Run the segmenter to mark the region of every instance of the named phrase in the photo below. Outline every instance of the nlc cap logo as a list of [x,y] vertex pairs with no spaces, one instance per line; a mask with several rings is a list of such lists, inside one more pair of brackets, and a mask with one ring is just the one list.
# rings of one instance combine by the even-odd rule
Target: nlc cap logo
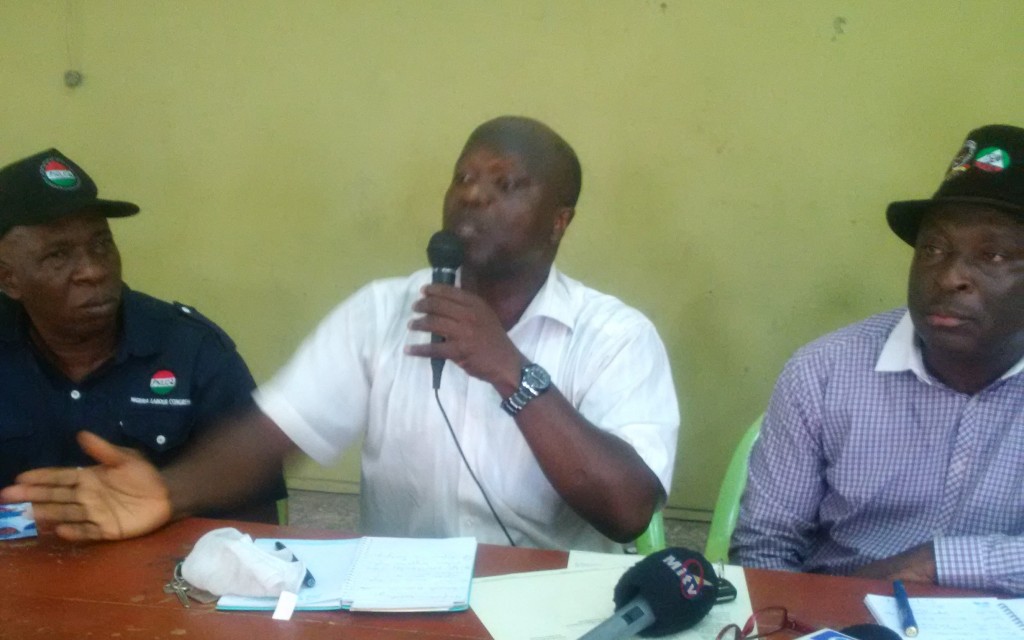
[[55,188],[66,190],[73,190],[78,188],[80,184],[79,177],[66,165],[62,162],[53,158],[48,158],[40,167],[40,171],[46,183]]
[[1004,150],[997,147],[986,147],[978,152],[976,159],[974,161],[974,166],[983,171],[991,173],[998,173],[1010,167],[1010,155]]
[[159,395],[167,395],[176,387],[176,378],[172,371],[166,370],[161,370],[153,374],[150,383],[150,388],[153,393]]

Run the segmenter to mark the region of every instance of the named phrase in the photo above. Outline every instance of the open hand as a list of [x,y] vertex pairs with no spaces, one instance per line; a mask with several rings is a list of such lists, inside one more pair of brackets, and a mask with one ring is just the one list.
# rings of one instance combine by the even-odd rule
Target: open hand
[[39,524],[53,527],[56,535],[69,540],[114,540],[135,537],[155,530],[171,519],[172,509],[168,491],[157,469],[137,452],[131,449],[115,446],[91,432],[82,431],[76,436],[80,445],[100,465],[83,468],[39,468],[20,474],[14,484],[0,491],[0,502],[32,502],[34,515]]

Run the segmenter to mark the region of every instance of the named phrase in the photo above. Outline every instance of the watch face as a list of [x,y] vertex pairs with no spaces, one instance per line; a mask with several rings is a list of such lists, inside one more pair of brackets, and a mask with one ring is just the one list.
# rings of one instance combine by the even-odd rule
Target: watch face
[[523,369],[522,374],[522,384],[537,391],[545,390],[550,384],[550,376],[543,368],[535,364],[531,364]]

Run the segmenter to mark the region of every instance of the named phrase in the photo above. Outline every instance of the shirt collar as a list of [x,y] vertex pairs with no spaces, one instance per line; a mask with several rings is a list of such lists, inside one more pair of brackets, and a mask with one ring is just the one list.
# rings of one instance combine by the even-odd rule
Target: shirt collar
[[21,305],[4,294],[0,292],[0,341],[9,342],[17,341],[23,334],[26,329],[26,322],[23,309]]
[[[891,332],[876,362],[875,371],[880,372],[892,372],[911,371],[919,380],[933,386],[937,381],[927,372],[910,315],[908,310]],[[1003,374],[999,379],[1004,380],[1024,371],[1024,357]]]
[[570,331],[574,328],[576,315],[573,311],[574,304],[573,295],[570,289],[568,279],[552,264],[547,279],[525,310],[517,323],[516,327],[524,325],[535,317],[543,317],[550,318],[566,326]]
[[121,317],[121,339],[119,343],[116,358],[120,362],[128,356],[146,356],[155,354],[159,352],[163,343],[164,327],[148,318],[143,308],[145,304],[144,297],[131,290],[128,286],[124,285],[122,294]]

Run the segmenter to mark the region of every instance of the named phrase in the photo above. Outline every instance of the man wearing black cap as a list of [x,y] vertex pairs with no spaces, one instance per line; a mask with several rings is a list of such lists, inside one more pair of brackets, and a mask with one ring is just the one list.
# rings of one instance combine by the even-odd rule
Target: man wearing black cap
[[907,309],[892,310],[831,334],[799,350],[781,374],[750,461],[747,489],[733,540],[732,557],[742,565],[934,582],[946,585],[1024,593],[1024,267],[1024,129],[994,124],[971,132],[932,199],[891,203],[886,214],[891,229],[914,249],[909,280]]
[[[140,210],[135,204],[99,199],[95,182],[76,164],[54,148],[0,168],[0,478],[0,487],[11,484],[18,473],[43,466],[92,464],[76,442],[75,434],[84,428],[120,445],[134,447],[160,467],[175,458],[189,439],[218,418],[249,406],[254,381],[227,334],[188,306],[168,304],[127,288],[122,282],[120,257],[106,218],[132,216]],[[238,511],[213,515],[277,522],[276,499],[287,496],[280,475],[276,483]]]

